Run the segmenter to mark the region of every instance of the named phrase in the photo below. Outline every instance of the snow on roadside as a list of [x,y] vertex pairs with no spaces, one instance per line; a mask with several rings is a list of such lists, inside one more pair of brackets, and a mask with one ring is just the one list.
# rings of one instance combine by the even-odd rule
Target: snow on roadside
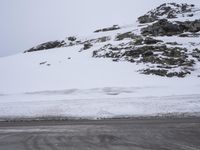
[[128,117],[151,116],[155,116],[159,115],[160,116],[170,114],[186,114],[195,115],[196,112],[199,116],[200,102],[200,95],[181,95],[177,96],[152,97],[141,97],[137,98],[132,97],[122,98],[107,98],[85,99],[60,99],[48,100],[42,100],[39,96],[40,101],[32,99],[32,101],[26,101],[4,102],[0,104],[0,118],[24,118],[57,117],[82,118],[86,118],[93,119],[101,118],[124,117]]
[[[97,59],[91,58],[91,50],[82,52],[78,52],[81,47],[76,45],[76,47],[62,48],[45,51],[23,54],[7,57],[0,59],[1,76],[0,81],[0,118],[27,117],[43,117],[47,116],[60,117],[102,118],[136,116],[154,116],[159,114],[176,113],[190,113],[199,112],[200,108],[200,97],[199,93],[200,89],[199,78],[192,75],[185,78],[169,78],[154,76],[148,76],[139,74],[136,70],[142,66],[125,62],[113,62],[108,59]],[[41,65],[40,62],[48,62]]]

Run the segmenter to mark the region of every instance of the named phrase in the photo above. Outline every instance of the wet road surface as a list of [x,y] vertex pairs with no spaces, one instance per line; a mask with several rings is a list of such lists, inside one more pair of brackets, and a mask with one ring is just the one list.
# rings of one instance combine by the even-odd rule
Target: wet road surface
[[95,121],[41,121],[17,122],[0,122],[0,150],[200,150],[200,118],[192,118],[188,119],[142,119],[138,120],[130,119],[101,120]]

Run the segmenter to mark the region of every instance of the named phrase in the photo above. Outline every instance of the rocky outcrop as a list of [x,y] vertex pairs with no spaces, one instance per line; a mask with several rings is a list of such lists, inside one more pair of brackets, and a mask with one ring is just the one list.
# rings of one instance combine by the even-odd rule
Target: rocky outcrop
[[179,14],[180,15],[189,17],[193,17],[192,10],[194,7],[194,5],[183,4],[169,3],[165,3],[161,5],[155,9],[151,11],[150,11],[146,14],[138,18],[139,23],[149,23],[153,22],[162,18],[170,19],[173,18],[177,18]]
[[[130,43],[126,45],[122,45],[114,46],[110,44],[109,44],[105,46],[100,49],[93,52],[93,57],[113,58],[113,61],[128,61],[130,62],[140,64],[138,63],[151,65],[155,68],[153,70],[151,69],[140,70],[141,73],[146,74],[151,74],[164,76],[169,77],[177,76],[178,77],[183,77],[191,72],[190,69],[194,64],[194,60],[188,57],[187,49],[178,47],[168,47],[164,44],[160,45],[145,45],[137,47],[135,47],[130,41]],[[171,72],[170,69],[176,69],[179,68],[179,72],[173,71],[175,72]]]
[[164,42],[161,40],[157,40],[151,37],[145,37],[145,38],[139,35],[137,35],[131,32],[125,32],[127,33],[122,33],[117,35],[115,38],[116,41],[120,41],[126,39],[133,39],[134,43],[134,45],[150,44],[156,44],[160,42]]
[[141,73],[148,75],[156,75],[166,77],[178,77],[182,78],[186,76],[188,74],[190,74],[190,72],[186,71],[175,72],[171,72],[165,69],[145,69],[140,71],[143,72]]
[[102,37],[96,38],[83,41],[82,40],[82,44],[88,43],[92,43],[90,44],[95,43],[102,43],[110,40],[112,39],[108,36],[104,36]]
[[68,41],[72,41],[72,42],[77,40],[78,39],[74,36],[69,36],[71,37],[67,37]]
[[44,50],[56,48],[62,47],[66,44],[65,41],[49,41],[51,42],[47,42],[39,45],[30,49],[25,51],[24,53],[29,52],[39,51]]
[[92,47],[93,45],[90,43],[85,43],[83,49],[84,50],[86,50]]
[[200,50],[198,49],[194,49],[192,53],[190,54],[199,61],[200,61]]
[[169,36],[181,34],[185,32],[199,32],[200,30],[200,20],[191,21],[179,22],[175,22],[173,23],[169,21],[166,19],[162,19],[153,24],[141,29],[141,31],[142,35],[147,36],[147,35],[156,36]]
[[146,37],[144,40],[144,44],[156,44],[160,42],[164,42],[161,40],[157,40],[153,38],[149,37]]
[[134,39],[138,37],[138,36],[131,32],[125,32],[127,33],[122,33],[117,35],[115,38],[115,40],[120,41],[126,39]]
[[151,15],[144,15],[138,18],[139,23],[150,23],[155,21],[158,20],[157,16]]
[[147,35],[158,36],[165,36],[165,35],[169,36],[176,35],[182,33],[182,32],[178,24],[172,23],[170,22],[166,19],[162,19],[157,22],[142,29],[141,31],[142,35],[147,36]]
[[94,30],[94,33],[103,32],[111,31],[120,29],[121,28],[117,25],[113,25],[112,27],[105,28],[96,30],[95,32]]
[[194,21],[189,21],[181,22],[177,22],[177,23],[181,29],[183,33],[184,32],[195,32],[193,33],[198,32],[200,31],[200,20],[196,20]]

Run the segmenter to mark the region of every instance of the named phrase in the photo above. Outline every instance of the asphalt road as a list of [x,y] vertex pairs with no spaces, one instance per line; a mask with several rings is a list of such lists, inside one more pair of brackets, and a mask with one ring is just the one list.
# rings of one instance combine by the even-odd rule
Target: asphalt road
[[14,122],[0,122],[0,150],[101,150],[170,150],[200,150],[200,118],[191,118],[189,119],[142,119],[144,120],[125,119],[93,121],[44,121]]

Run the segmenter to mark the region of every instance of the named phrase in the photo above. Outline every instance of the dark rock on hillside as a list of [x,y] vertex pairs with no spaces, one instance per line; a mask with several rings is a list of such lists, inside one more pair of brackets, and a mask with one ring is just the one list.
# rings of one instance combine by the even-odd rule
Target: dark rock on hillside
[[166,19],[162,19],[157,22],[153,24],[148,26],[149,27],[142,28],[141,33],[143,34],[141,35],[147,36],[145,35],[159,36],[163,36],[165,35],[170,36],[179,34],[183,32],[180,28],[178,24],[172,23],[170,22]]
[[180,27],[183,32],[199,32],[200,30],[200,20],[196,20],[194,21],[190,21],[180,22],[176,22],[178,23]]
[[104,37],[100,37],[95,39],[90,39],[82,42],[82,44],[89,43],[101,43],[111,40],[111,37],[107,36],[102,36]]
[[43,65],[47,63],[47,61],[45,61],[38,64]]
[[179,14],[184,15],[184,13],[188,13],[190,12],[192,13],[186,16],[191,17],[193,16],[192,11],[192,7],[193,9],[194,5],[183,4],[169,3],[165,3],[161,5],[155,9],[151,11],[150,11],[146,14],[138,18],[139,23],[150,23],[160,19],[164,17],[164,18],[168,19],[173,18],[177,18],[178,13]]
[[140,72],[147,75],[156,75],[166,77],[178,77],[182,78],[186,76],[188,74],[189,74],[191,73],[187,71],[175,72],[169,72],[168,70],[164,69],[145,69]]
[[[151,70],[142,70],[141,72],[145,74],[153,74],[163,76],[171,77],[175,76],[180,77],[184,77],[185,75],[190,73],[190,69],[187,68],[192,68],[195,63],[194,60],[189,58],[187,53],[187,49],[183,48],[175,47],[168,47],[165,45],[145,45],[136,47],[131,41],[129,44],[120,45],[118,46],[114,46],[110,44],[103,47],[93,52],[93,57],[113,58],[113,61],[125,60],[126,61],[137,63],[147,64],[151,64],[156,67],[153,71]],[[172,69],[170,68],[179,68],[181,72],[171,72],[167,69]],[[167,70],[167,71],[163,71],[163,70]]]
[[176,22],[174,23],[170,22],[166,19],[162,19],[153,24],[141,29],[141,31],[142,35],[147,36],[145,35],[158,36],[169,36],[181,34],[185,32],[199,32],[200,30],[200,20],[190,21],[180,22]]
[[69,37],[67,38],[68,40],[73,42],[74,40],[75,42],[77,38],[74,36]]
[[153,15],[149,16],[151,15],[145,15],[138,18],[139,23],[150,23],[155,21],[158,20],[157,16]]
[[200,60],[200,50],[198,49],[194,49],[192,53],[192,55],[193,57],[198,59],[199,62]]
[[150,37],[146,37],[144,40],[144,44],[156,44],[160,42],[164,42],[161,40],[157,40]]
[[166,42],[166,44],[175,46],[176,45],[183,45],[176,42]]
[[66,44],[65,41],[49,41],[51,42],[47,42],[39,45],[30,49],[25,51],[24,53],[28,52],[32,52],[37,51],[49,49],[62,47]]
[[139,36],[135,38],[133,43],[134,43],[135,46],[140,45],[142,45],[144,42],[144,40],[142,36]]
[[86,50],[92,47],[93,45],[90,43],[85,43],[83,49],[84,50]]
[[102,37],[98,37],[100,38],[86,40],[79,43],[80,44],[84,45],[83,46],[83,48],[81,48],[80,53],[83,49],[84,50],[90,49],[93,45],[93,44],[98,43],[102,43],[110,40],[112,39],[108,36],[104,36]]
[[182,33],[184,34],[180,34],[179,37],[200,37],[200,34],[198,33]]
[[126,39],[132,39],[134,40],[134,44],[136,45],[149,44],[156,44],[160,42],[164,42],[163,41],[154,39],[155,38],[149,37],[143,38],[142,36],[134,34],[135,33],[129,32],[125,32],[127,33],[122,33],[117,35],[115,38],[116,41],[120,41]]
[[120,29],[121,28],[117,25],[112,25],[114,26],[106,28],[95,30],[97,31],[93,31],[96,33],[100,32],[104,32],[116,30]]
[[88,45],[88,43],[93,44],[97,43],[101,43],[111,40],[111,37],[109,36],[104,36],[96,38],[88,39],[79,39],[73,36],[69,37],[66,38],[66,42],[65,46],[67,47],[69,46],[80,45],[84,45],[84,44]]
[[138,37],[138,36],[131,32],[125,32],[127,33],[118,34],[115,39],[115,40],[119,41],[125,39],[134,39]]
[[145,52],[141,55],[144,57],[154,56],[152,55],[154,55],[153,51],[149,51],[151,50]]

